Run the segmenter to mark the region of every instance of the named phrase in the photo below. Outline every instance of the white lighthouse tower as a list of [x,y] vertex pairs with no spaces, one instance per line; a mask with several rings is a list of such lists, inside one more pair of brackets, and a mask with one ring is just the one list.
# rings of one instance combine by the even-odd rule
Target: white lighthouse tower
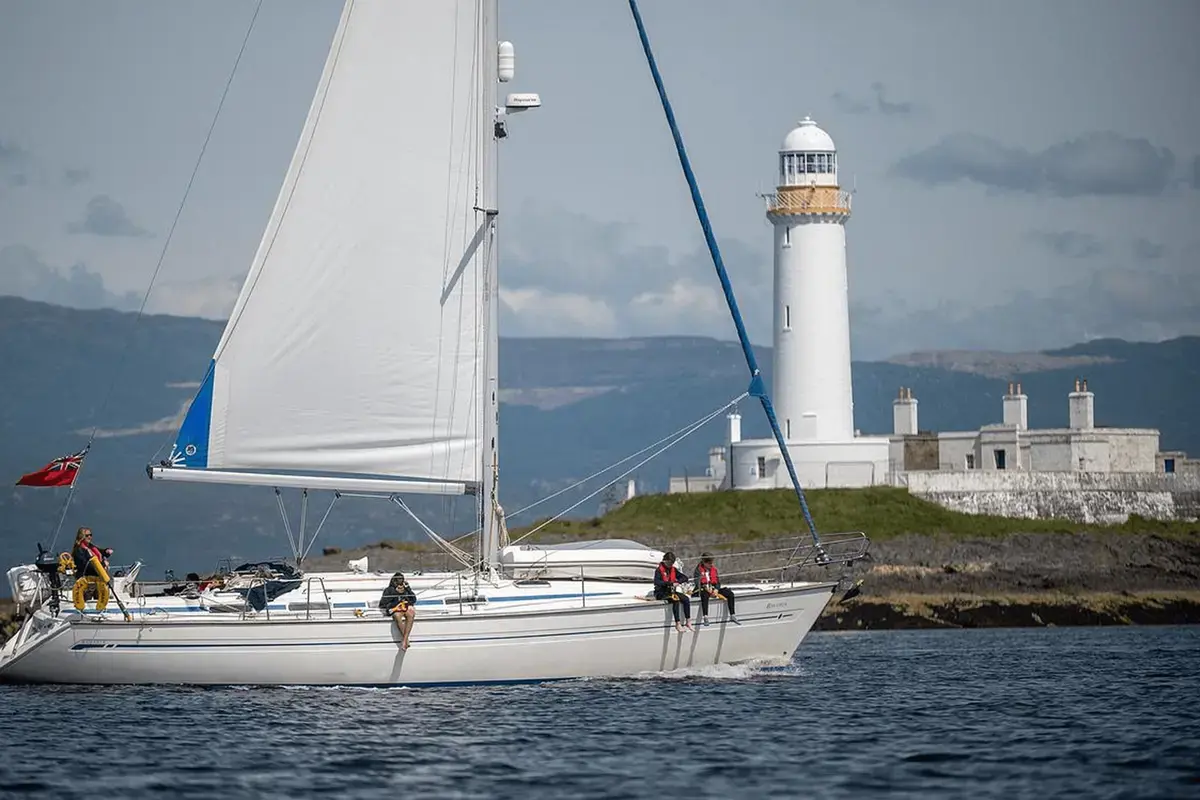
[[786,136],[779,154],[778,189],[766,212],[774,227],[774,355],[772,389],[779,421],[787,441],[844,441],[854,438],[845,228],[851,213],[851,196],[839,188],[836,147],[830,136],[807,117]]
[[[856,436],[853,413],[845,227],[851,215],[851,195],[839,188],[837,151],[832,138],[807,116],[785,138],[778,155],[778,184],[776,192],[768,197],[767,216],[774,228],[774,306],[772,395],[778,419],[801,482],[808,487],[873,485],[888,480],[888,438]],[[774,440],[748,440],[731,447],[731,462],[726,484],[736,488],[764,488],[788,485],[789,480]]]

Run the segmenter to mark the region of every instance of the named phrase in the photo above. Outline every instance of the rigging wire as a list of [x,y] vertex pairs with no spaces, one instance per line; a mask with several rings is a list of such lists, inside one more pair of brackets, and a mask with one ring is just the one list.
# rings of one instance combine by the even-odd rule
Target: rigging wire
[[[522,515],[540,505],[578,488],[598,477],[658,447],[669,440],[673,440],[667,447],[657,451],[651,458],[655,457],[676,444],[684,438],[729,408],[734,406],[748,396],[748,392],[744,392],[715,411],[684,426],[637,451],[551,494],[539,499],[516,511],[504,515],[506,520]],[[450,540],[455,542],[480,534],[479,528]],[[603,491],[625,475],[621,475],[598,490]],[[638,466],[647,462],[643,461]]]
[[627,470],[570,506],[535,527],[513,541],[512,544],[516,544],[533,535],[564,516],[568,513],[635,471],[693,433],[745,397],[749,394],[744,392],[739,397],[694,423],[681,431],[676,438],[659,448]]
[[[182,198],[169,228],[148,285],[126,336],[126,340],[108,388],[99,407],[92,415],[93,426],[84,453],[90,450],[99,429],[98,420],[106,409],[126,360],[136,328],[142,317],[155,283],[165,261],[165,257],[205,154],[234,78],[261,9],[262,0],[258,0],[235,60],[222,92],[218,105],[185,188]],[[73,497],[74,491],[85,459],[81,459],[78,471],[70,487],[51,540],[50,549],[54,548]]]

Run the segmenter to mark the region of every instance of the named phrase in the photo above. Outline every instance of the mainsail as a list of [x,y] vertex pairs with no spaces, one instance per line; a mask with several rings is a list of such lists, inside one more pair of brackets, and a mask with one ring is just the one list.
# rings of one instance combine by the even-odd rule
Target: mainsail
[[298,144],[262,240],[205,377],[184,420],[167,464],[152,469],[154,478],[289,485],[273,472],[301,476],[294,485],[333,488],[363,486],[346,478],[370,476],[369,484],[450,492],[473,491],[484,481],[493,432],[495,359],[494,190],[490,184],[497,60],[490,0],[418,2],[347,1]]

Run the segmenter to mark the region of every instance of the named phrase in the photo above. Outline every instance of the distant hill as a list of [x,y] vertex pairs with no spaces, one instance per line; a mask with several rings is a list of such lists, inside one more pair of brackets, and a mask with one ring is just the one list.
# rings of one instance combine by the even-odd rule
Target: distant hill
[[[77,487],[63,536],[84,522],[96,528],[97,540],[119,547],[119,560],[142,557],[151,569],[209,569],[222,556],[261,557],[288,551],[274,496],[263,489],[149,483],[143,467],[173,440],[174,423],[207,365],[223,324],[199,319],[147,315],[132,330],[133,314],[104,310],[78,310],[0,296],[0,478],[10,483],[0,491],[0,564],[29,557],[35,540],[46,542],[57,521],[64,490],[13,488],[16,477],[82,445],[94,423],[102,429]],[[502,500],[510,512],[626,456],[726,403],[746,388],[747,374],[738,345],[697,336],[633,339],[503,339],[501,349]],[[1200,422],[1192,407],[1200,385],[1200,337],[1151,344],[1103,340],[1042,354],[923,355],[854,364],[855,421],[863,431],[885,433],[891,430],[891,401],[900,385],[914,388],[923,429],[968,429],[999,420],[1006,380],[1020,380],[1030,397],[1030,424],[1037,427],[1066,425],[1067,395],[1076,375],[1085,375],[1096,393],[1097,424],[1159,427],[1164,449],[1200,450]],[[334,508],[316,545],[346,546],[412,535],[412,525],[395,509],[381,502],[343,500]],[[669,474],[702,473],[708,448],[724,439],[722,418],[636,474],[641,491],[664,491]],[[471,515],[468,501],[427,500],[419,506],[432,525],[444,530],[463,530]],[[746,436],[767,435],[756,403],[742,403]],[[537,509],[538,516],[556,512],[583,496],[575,491]],[[323,513],[328,497],[314,496],[309,525]],[[575,515],[593,515],[598,501],[581,504]],[[293,527],[299,516],[294,496],[288,496]],[[761,364],[770,366],[770,349],[757,348]],[[99,407],[111,384],[114,392],[102,414]],[[529,523],[529,516],[512,519],[513,526]]]

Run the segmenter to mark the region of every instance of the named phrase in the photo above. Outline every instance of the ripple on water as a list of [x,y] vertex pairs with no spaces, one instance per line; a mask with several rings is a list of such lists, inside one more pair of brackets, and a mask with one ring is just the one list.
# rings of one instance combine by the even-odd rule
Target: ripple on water
[[[428,797],[641,797],[659,793],[664,779],[698,797],[868,797],[886,793],[918,797],[1183,796],[1200,785],[1200,705],[1189,701],[1200,627],[886,632],[812,635],[793,664],[706,667],[672,673],[527,686],[418,690],[378,688],[0,687],[0,796],[205,798]],[[76,754],[85,747],[94,786],[81,783]]]

